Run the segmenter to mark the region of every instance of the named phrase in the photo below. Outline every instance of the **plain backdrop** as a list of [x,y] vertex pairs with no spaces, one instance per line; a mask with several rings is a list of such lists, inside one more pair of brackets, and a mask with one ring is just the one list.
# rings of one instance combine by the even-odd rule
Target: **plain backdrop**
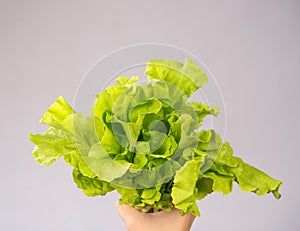
[[0,230],[7,231],[64,231],[70,230],[75,231],[126,230],[115,209],[115,204],[119,196],[114,192],[105,197],[88,198],[72,183],[71,168],[61,160],[50,167],[42,167],[37,164],[31,154],[34,145],[28,141],[28,134],[42,132],[47,128],[37,123],[45,110],[60,95],[72,102],[81,79],[95,62],[112,51],[131,44],[150,42],[169,44],[183,48],[201,59],[209,68],[219,85],[225,100],[227,115],[227,125],[226,140],[230,141],[237,155],[276,178],[284,181],[281,189],[282,197],[278,202],[270,195],[259,197],[254,194],[241,192],[236,185],[232,194],[225,196],[214,194],[198,203],[202,215],[194,223],[192,230],[223,230],[238,231],[268,230],[277,231],[285,230],[294,231],[300,230],[299,211],[300,200],[299,167],[299,148],[300,52],[300,1],[284,0],[188,1],[92,1],[40,0],[32,1],[0,0],[0,150],[1,156],[0,179]]

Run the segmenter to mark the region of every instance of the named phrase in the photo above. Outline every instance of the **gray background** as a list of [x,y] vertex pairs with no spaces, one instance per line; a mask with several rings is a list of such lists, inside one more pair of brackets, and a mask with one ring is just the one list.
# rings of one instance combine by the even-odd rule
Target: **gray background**
[[0,0],[0,103],[1,107],[0,134],[1,150],[0,187],[0,230],[28,230],[32,231],[49,230],[126,230],[114,207],[119,195],[112,193],[105,197],[87,198],[72,182],[70,167],[59,161],[50,168],[39,166],[30,155],[34,145],[27,140],[28,133],[42,132],[46,127],[38,124],[40,117],[57,96],[62,95],[71,103],[80,81],[88,70],[96,61],[115,49],[136,43],[153,42],[171,44],[185,49],[203,60],[215,77],[222,91],[226,105],[227,115],[227,126],[226,139],[230,141],[237,155],[265,171],[274,177],[283,180],[282,199],[277,201],[270,195],[262,197],[249,193],[243,193],[236,187],[231,195],[225,196],[214,194],[198,204],[203,215],[195,221],[192,230],[288,230],[295,231],[300,229],[299,212],[299,156],[298,145],[299,141],[300,31],[300,1],[155,1],[28,1]]

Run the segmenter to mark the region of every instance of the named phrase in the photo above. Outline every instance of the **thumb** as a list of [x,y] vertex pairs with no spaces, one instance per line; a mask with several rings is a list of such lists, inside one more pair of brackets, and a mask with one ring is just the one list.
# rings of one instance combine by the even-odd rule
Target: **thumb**
[[126,224],[132,222],[137,219],[141,219],[143,214],[141,214],[141,212],[134,208],[134,207],[122,204],[121,204],[118,202],[117,201],[116,208],[119,214],[122,219]]

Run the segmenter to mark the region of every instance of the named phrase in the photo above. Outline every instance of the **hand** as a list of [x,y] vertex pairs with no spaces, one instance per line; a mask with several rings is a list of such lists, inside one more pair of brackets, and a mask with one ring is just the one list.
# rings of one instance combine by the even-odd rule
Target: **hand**
[[130,206],[117,203],[116,207],[119,214],[127,227],[128,231],[171,231],[169,230],[176,231],[189,231],[195,218],[195,216],[189,213],[184,216],[179,215],[179,210],[174,208],[171,212],[162,211],[154,213],[144,213]]

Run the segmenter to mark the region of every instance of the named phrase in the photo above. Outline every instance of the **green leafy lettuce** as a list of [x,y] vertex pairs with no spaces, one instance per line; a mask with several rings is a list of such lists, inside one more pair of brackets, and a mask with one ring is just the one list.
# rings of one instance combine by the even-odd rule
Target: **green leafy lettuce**
[[272,178],[261,171],[244,162],[240,158],[233,156],[233,151],[228,142],[223,142],[221,137],[213,130],[202,130],[201,126],[204,118],[210,115],[216,117],[219,113],[219,109],[208,105],[202,102],[187,102],[188,98],[197,90],[208,82],[204,72],[191,61],[187,59],[184,64],[170,60],[150,60],[145,71],[150,81],[146,84],[137,84],[138,77],[134,76],[130,79],[123,77],[117,78],[117,84],[111,86],[98,94],[90,116],[85,115],[75,112],[63,97],[59,97],[50,107],[43,116],[40,122],[50,126],[43,134],[29,134],[29,139],[36,145],[32,153],[36,161],[43,165],[50,165],[62,156],[66,162],[73,167],[73,178],[78,187],[88,196],[104,195],[109,192],[115,190],[120,194],[122,203],[130,205],[147,212],[154,212],[162,210],[170,211],[174,207],[180,209],[182,215],[189,213],[200,216],[196,202],[213,192],[228,194],[232,191],[233,183],[237,182],[241,190],[262,195],[272,192],[276,199],[280,198],[279,189],[281,182]]

